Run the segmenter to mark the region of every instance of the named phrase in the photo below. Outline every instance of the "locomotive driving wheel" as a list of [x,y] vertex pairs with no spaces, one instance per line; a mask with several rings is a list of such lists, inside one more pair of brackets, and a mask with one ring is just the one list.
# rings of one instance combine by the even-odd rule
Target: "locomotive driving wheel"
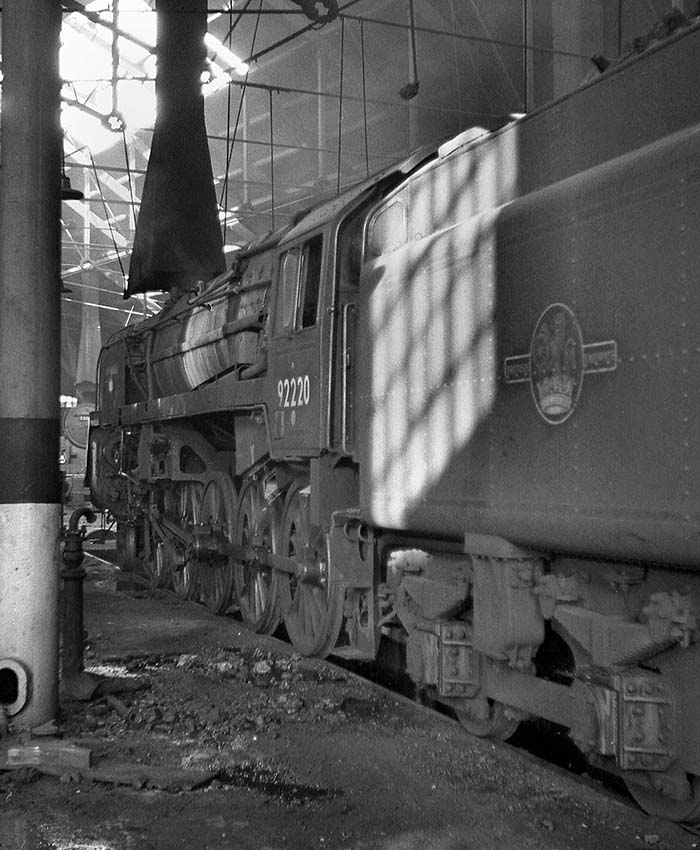
[[282,554],[296,563],[296,571],[280,573],[279,580],[280,605],[289,637],[296,649],[303,654],[324,657],[334,648],[340,631],[343,611],[343,595],[337,592],[329,579],[328,561],[323,530],[310,522],[310,494],[296,482],[289,489],[285,503],[280,549]]
[[[198,596],[198,565],[184,546],[179,546],[176,555],[172,575],[173,590],[181,599],[195,600]],[[191,532],[195,524],[199,522],[202,487],[200,482],[179,482],[173,486],[173,495],[177,505],[177,513],[179,524],[187,531]]]
[[172,582],[174,559],[172,549],[167,542],[159,538],[151,548],[151,558],[149,561],[149,573],[153,586],[157,588],[166,588],[170,586]]
[[[236,562],[234,566],[234,589],[242,620],[248,628],[257,633],[272,634],[278,626],[280,620],[277,573],[269,567],[261,565],[253,554],[250,559]],[[267,506],[262,481],[252,479],[245,484],[240,493],[235,528],[235,542],[246,547],[258,547],[268,552],[276,552],[280,521],[277,499]]]
[[[225,472],[210,472],[204,482],[198,522],[211,525],[212,541],[217,537],[222,543],[232,543],[234,534],[235,522],[235,490],[233,482]],[[199,564],[199,584],[201,601],[212,613],[222,614],[230,607],[233,596],[233,559],[228,556],[216,556],[205,562]]]

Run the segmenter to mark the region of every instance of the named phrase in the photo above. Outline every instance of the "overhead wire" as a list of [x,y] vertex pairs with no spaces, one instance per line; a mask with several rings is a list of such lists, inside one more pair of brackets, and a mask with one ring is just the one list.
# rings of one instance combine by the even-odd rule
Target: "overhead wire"
[[[522,44],[485,36],[463,34],[432,28],[416,26],[416,31],[430,34],[441,35],[463,40],[479,42],[514,48],[522,49]],[[268,53],[318,27],[318,23],[312,23],[270,45],[259,52],[248,57],[244,62],[252,63]],[[112,28],[112,23],[99,17],[100,10],[87,10],[74,0],[63,0],[63,5],[67,12],[79,13],[100,26]],[[300,9],[271,9],[249,10],[247,3],[242,10],[237,10],[237,22],[245,14],[255,14],[259,17],[265,15],[288,15],[293,16],[306,14]],[[528,50],[574,58],[591,59],[587,54],[528,44]],[[348,18],[382,25],[407,29],[407,24],[372,18],[366,16],[346,15]],[[155,47],[140,40],[128,31],[118,29],[118,35],[131,41],[151,53],[155,53]],[[362,0],[349,0],[339,8],[339,18],[347,10]],[[226,8],[207,8],[207,14],[223,14],[232,10]],[[651,0],[646,0],[658,19],[659,14]],[[155,14],[155,9],[143,10],[143,14]],[[175,14],[189,14],[185,10]],[[108,12],[107,8],[101,11]]]
[[[457,101],[458,107],[461,106],[462,101],[461,78],[460,80],[459,66],[456,42],[453,39],[452,44],[452,50],[454,66],[455,82]],[[451,28],[454,33],[456,30],[456,20],[454,4],[454,0],[449,0],[450,4],[450,10]]]
[[272,230],[275,231],[275,192],[274,169],[274,135],[273,112],[273,92],[271,88],[268,93],[269,95],[270,133],[270,166],[271,188],[271,216]]
[[[458,40],[469,41],[512,48],[521,51],[523,47],[522,43],[509,41],[488,36],[482,36],[452,32],[445,30],[416,25],[414,31],[422,33],[453,38]],[[530,51],[572,58],[590,60],[590,56],[587,54],[530,44],[526,47]],[[367,23],[401,29],[407,29],[408,25],[403,23],[368,17],[348,14],[343,16],[353,20],[363,20]],[[251,62],[259,57],[251,57],[245,62]]]
[[[136,206],[132,183],[132,179],[131,174],[125,128],[122,128],[122,132],[121,132],[123,143],[126,167],[126,171],[130,198],[131,210],[131,214],[135,219],[136,213]],[[131,220],[129,223],[131,228]]]
[[71,232],[64,220],[63,225],[63,230],[67,236],[69,241],[75,249],[79,255],[81,264],[85,262],[87,256],[84,250],[85,246],[82,248]]
[[111,221],[111,216],[109,212],[93,155],[89,148],[88,153],[103,207],[110,234],[119,266],[124,285],[123,288],[126,293],[126,274],[114,233]]
[[[226,165],[224,173],[223,184],[219,202],[219,206],[224,211],[223,232],[222,242],[226,246],[226,216],[228,212],[228,185],[231,162],[237,138],[239,124],[248,83],[249,71],[248,69],[241,84],[241,91],[232,139],[230,129],[230,96],[227,100],[227,148]],[[261,17],[257,17],[251,43],[251,51],[255,46]],[[246,0],[245,10],[253,0]],[[259,1],[259,10],[262,6],[263,0]],[[227,87],[230,94],[231,88],[230,82]],[[228,32],[233,33],[233,26]]]
[[[231,138],[231,87],[227,85],[227,113],[226,136],[226,166],[222,190],[219,205],[224,212],[222,227],[222,241],[225,247],[227,243],[226,238],[227,225],[226,216],[228,209],[228,172],[235,144],[245,93],[245,88],[242,89],[238,107],[233,138]],[[222,41],[228,40],[230,50],[233,31],[241,18],[240,12],[236,20],[232,22],[227,34]],[[257,35],[259,17],[257,18],[253,38],[253,46]],[[248,8],[252,0],[246,0],[244,11]],[[249,71],[244,78],[247,81]],[[260,0],[260,7],[263,1]],[[229,19],[231,20],[232,10]]]
[[[261,57],[292,41],[310,31],[318,29],[318,24],[310,24],[276,42],[244,60],[246,64],[251,64],[258,61]],[[339,8],[339,16],[342,16],[343,11],[357,4],[360,0],[349,0],[343,6]]]
[[[512,79],[501,54],[496,48],[498,46],[493,39],[490,44],[493,49],[493,54],[515,96],[519,102],[522,111],[526,111],[523,92],[519,91]],[[485,22],[482,14],[475,0],[470,0],[470,4],[481,28],[488,38],[492,38]],[[526,56],[527,55],[525,39],[525,32],[523,29],[523,38],[520,48]],[[528,66],[526,61],[523,68]],[[523,7],[526,8],[526,3]]]
[[337,169],[337,193],[340,194],[341,178],[342,133],[343,103],[344,65],[345,20],[341,17],[340,65],[339,86],[338,134]]
[[414,0],[409,0],[409,33],[411,50],[412,66],[412,78],[410,82],[416,85],[418,84],[418,74],[416,28],[415,21]]
[[[234,11],[232,7],[228,10],[230,25],[229,29],[225,36],[221,40],[222,43],[227,40],[230,42],[234,31],[240,22],[244,13],[246,13],[252,0],[246,0],[245,4],[241,10],[237,10],[237,17],[235,21],[232,21],[232,17]],[[258,9],[258,22],[260,18],[261,9]]]
[[[283,142],[278,139],[275,143],[275,147],[282,150],[295,151],[302,150],[306,152],[321,153],[335,153],[336,149],[331,147],[312,145],[304,145],[302,149],[298,144],[292,144]],[[242,144],[268,148],[268,142],[260,139],[246,138],[238,136],[236,142]],[[392,162],[396,159],[395,155],[390,153],[384,154],[373,153],[371,158],[388,162]],[[225,142],[227,137],[223,135],[219,135],[211,132],[208,136],[209,140]],[[362,155],[362,152],[353,151],[354,155]],[[126,201],[115,201],[118,203],[129,203]]]
[[[123,308],[107,305],[100,302],[93,302],[80,300],[68,297],[64,295],[61,301],[72,303],[82,304],[89,306],[97,307],[102,310],[112,311],[122,313],[128,313],[128,318],[124,325],[128,324],[128,321],[135,312],[135,308],[132,303],[128,308]],[[71,287],[76,285],[76,281],[70,281]]]
[[118,116],[118,87],[120,54],[117,30],[119,15],[119,0],[112,0],[112,24],[113,22],[111,45],[111,62],[112,68],[111,89],[111,111],[110,116]]
[[360,28],[361,52],[362,81],[363,122],[364,128],[364,141],[366,174],[369,178],[369,159],[368,136],[367,97],[366,99],[366,65],[365,52],[364,29],[364,22],[360,21]]
[[[386,101],[368,98],[367,103],[373,106],[378,106],[396,109],[408,109],[430,111],[441,113],[449,112],[461,114],[480,115],[485,118],[499,118],[503,116],[503,112],[486,113],[482,111],[457,109],[450,107],[416,103],[409,106],[402,102]],[[269,84],[246,81],[231,80],[228,85],[237,86],[248,89],[269,90],[279,93],[298,94],[335,99],[340,96],[337,91],[321,91],[317,89],[308,89],[277,84]],[[344,100],[362,103],[363,97],[344,93]]]
[[[231,113],[231,102],[232,96],[231,87],[227,85],[226,90],[227,95],[226,114],[226,161],[228,162],[230,148],[231,144],[230,137]],[[218,206],[226,211],[228,208],[228,181],[226,178],[223,185],[222,199]],[[222,244],[226,246],[226,218],[224,213],[222,225]],[[230,50],[231,44],[231,38],[234,27],[232,23],[226,38],[222,40],[222,44],[228,38]],[[229,12],[229,21],[232,22],[232,8]]]

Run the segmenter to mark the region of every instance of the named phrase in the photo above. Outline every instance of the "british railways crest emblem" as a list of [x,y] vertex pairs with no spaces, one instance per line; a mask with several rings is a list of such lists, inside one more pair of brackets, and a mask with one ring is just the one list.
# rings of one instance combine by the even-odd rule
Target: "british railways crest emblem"
[[572,310],[566,304],[556,303],[546,308],[537,321],[532,338],[529,353],[505,358],[504,369],[506,383],[529,383],[536,408],[543,419],[550,424],[561,424],[571,416],[579,400],[585,374],[612,371],[617,368],[617,343],[613,341],[584,344],[580,327]]

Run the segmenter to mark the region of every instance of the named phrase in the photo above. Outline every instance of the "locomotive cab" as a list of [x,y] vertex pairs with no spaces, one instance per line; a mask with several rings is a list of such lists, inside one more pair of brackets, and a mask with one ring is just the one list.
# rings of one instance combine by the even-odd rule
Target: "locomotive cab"
[[352,457],[354,422],[355,325],[358,302],[362,231],[367,207],[378,194],[377,190],[363,186],[351,193],[350,203],[341,204],[335,200],[316,209],[281,240],[276,261],[276,282],[269,352],[269,378],[272,391],[271,442],[274,457],[317,457],[326,452],[348,459]]
[[317,453],[323,442],[323,422],[327,417],[327,393],[323,392],[324,380],[323,369],[328,357],[321,356],[328,352],[332,318],[327,309],[331,293],[321,287],[323,269],[330,261],[328,255],[329,233],[320,231],[286,242],[277,258],[277,291],[269,353],[269,373],[273,391],[272,441],[274,448],[282,454],[294,453],[303,456]]

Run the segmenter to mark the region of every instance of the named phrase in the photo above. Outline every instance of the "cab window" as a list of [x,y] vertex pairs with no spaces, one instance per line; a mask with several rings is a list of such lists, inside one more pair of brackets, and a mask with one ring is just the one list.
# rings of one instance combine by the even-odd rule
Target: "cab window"
[[320,288],[322,249],[322,237],[318,235],[307,242],[303,247],[300,289],[300,313],[298,327],[305,328],[310,327],[316,324]]
[[278,331],[302,330],[316,325],[320,292],[323,238],[320,234],[306,241],[302,246],[291,249],[282,255],[280,266],[280,309],[277,325]]
[[401,247],[406,243],[408,236],[407,218],[405,209],[401,201],[395,201],[388,206],[378,212],[370,222],[367,244],[367,259],[372,259],[393,251]]
[[294,249],[285,253],[282,260],[280,278],[282,302],[282,329],[290,330],[293,327],[296,310],[296,301],[298,280],[299,262],[299,253],[298,249]]

